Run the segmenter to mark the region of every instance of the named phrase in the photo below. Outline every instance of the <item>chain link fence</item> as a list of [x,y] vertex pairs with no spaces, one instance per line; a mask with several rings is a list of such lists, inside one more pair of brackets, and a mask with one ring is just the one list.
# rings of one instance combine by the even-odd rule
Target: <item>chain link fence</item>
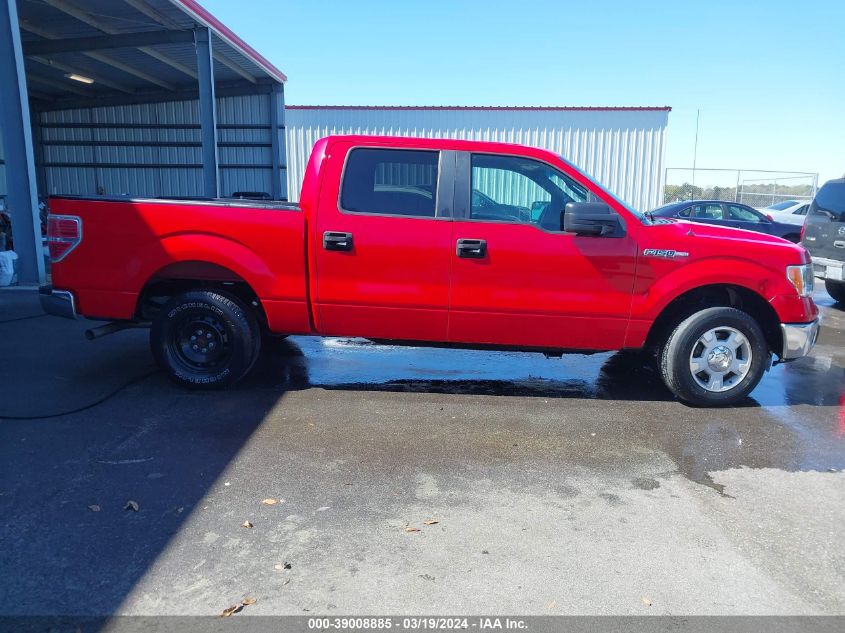
[[696,199],[711,199],[738,202],[754,207],[761,208],[788,200],[809,201],[814,197],[818,183],[818,173],[786,172],[759,170],[703,169],[667,168],[665,172],[664,203]]

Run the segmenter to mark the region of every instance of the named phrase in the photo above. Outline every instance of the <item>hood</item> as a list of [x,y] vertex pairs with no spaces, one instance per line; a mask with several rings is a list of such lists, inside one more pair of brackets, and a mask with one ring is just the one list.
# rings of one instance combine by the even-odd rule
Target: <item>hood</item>
[[810,257],[804,247],[781,238],[761,233],[735,228],[688,222],[683,220],[677,220],[671,223],[653,225],[650,230],[659,232],[660,236],[657,241],[662,245],[653,247],[688,251],[692,259],[717,256],[739,257],[756,261],[763,264],[770,263],[774,265],[810,263]]

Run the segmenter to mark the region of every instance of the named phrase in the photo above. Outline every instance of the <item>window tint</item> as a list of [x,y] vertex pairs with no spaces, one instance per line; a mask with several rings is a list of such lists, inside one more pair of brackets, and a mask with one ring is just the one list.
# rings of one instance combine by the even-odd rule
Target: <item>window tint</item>
[[736,205],[728,205],[728,212],[730,220],[745,222],[758,223],[762,221],[760,216],[750,209]]
[[697,219],[708,220],[722,220],[723,218],[722,208],[721,204],[715,203],[710,203],[708,204],[701,204],[693,206],[692,216]]
[[845,182],[840,181],[838,182],[828,182],[818,191],[814,200],[811,206],[811,213],[814,215],[823,215],[833,221],[841,222],[845,222]]
[[803,216],[807,214],[809,206],[810,205],[803,205],[793,212],[794,215],[799,215]]
[[797,202],[792,200],[789,200],[774,204],[773,204],[766,208],[773,210],[779,211],[781,210],[785,210],[797,204]]
[[341,192],[341,209],[352,212],[434,217],[438,171],[439,152],[433,151],[375,149],[353,149],[348,156]]
[[685,208],[678,212],[678,217],[683,218],[690,218],[691,208]]
[[481,220],[530,223],[552,231],[561,231],[561,215],[567,203],[591,201],[593,197],[587,189],[549,165],[542,162],[519,157],[484,155],[472,155],[472,161],[470,218]]

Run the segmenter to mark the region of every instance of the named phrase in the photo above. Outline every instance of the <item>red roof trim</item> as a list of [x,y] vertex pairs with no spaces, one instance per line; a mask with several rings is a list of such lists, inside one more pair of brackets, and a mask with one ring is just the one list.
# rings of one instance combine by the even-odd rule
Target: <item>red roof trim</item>
[[195,0],[169,0],[174,4],[191,16],[200,23],[212,29],[218,36],[243,54],[270,75],[282,83],[287,81],[286,75],[250,46]]
[[542,106],[535,107],[531,106],[358,106],[336,105],[285,105],[286,109],[295,110],[418,110],[435,111],[446,110],[451,111],[455,110],[488,111],[664,111],[669,112],[672,108],[668,106]]

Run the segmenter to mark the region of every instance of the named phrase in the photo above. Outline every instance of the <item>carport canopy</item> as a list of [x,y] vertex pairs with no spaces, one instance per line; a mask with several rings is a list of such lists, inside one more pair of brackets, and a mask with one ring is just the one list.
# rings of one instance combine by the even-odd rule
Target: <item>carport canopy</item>
[[[44,282],[30,109],[46,110],[199,98],[202,143],[204,196],[219,196],[216,126],[215,93],[255,88],[274,94],[282,104],[285,75],[194,0],[0,0],[0,80],[4,95],[0,109],[8,183],[7,206],[12,214],[22,283]],[[281,142],[274,130],[274,145]]]

